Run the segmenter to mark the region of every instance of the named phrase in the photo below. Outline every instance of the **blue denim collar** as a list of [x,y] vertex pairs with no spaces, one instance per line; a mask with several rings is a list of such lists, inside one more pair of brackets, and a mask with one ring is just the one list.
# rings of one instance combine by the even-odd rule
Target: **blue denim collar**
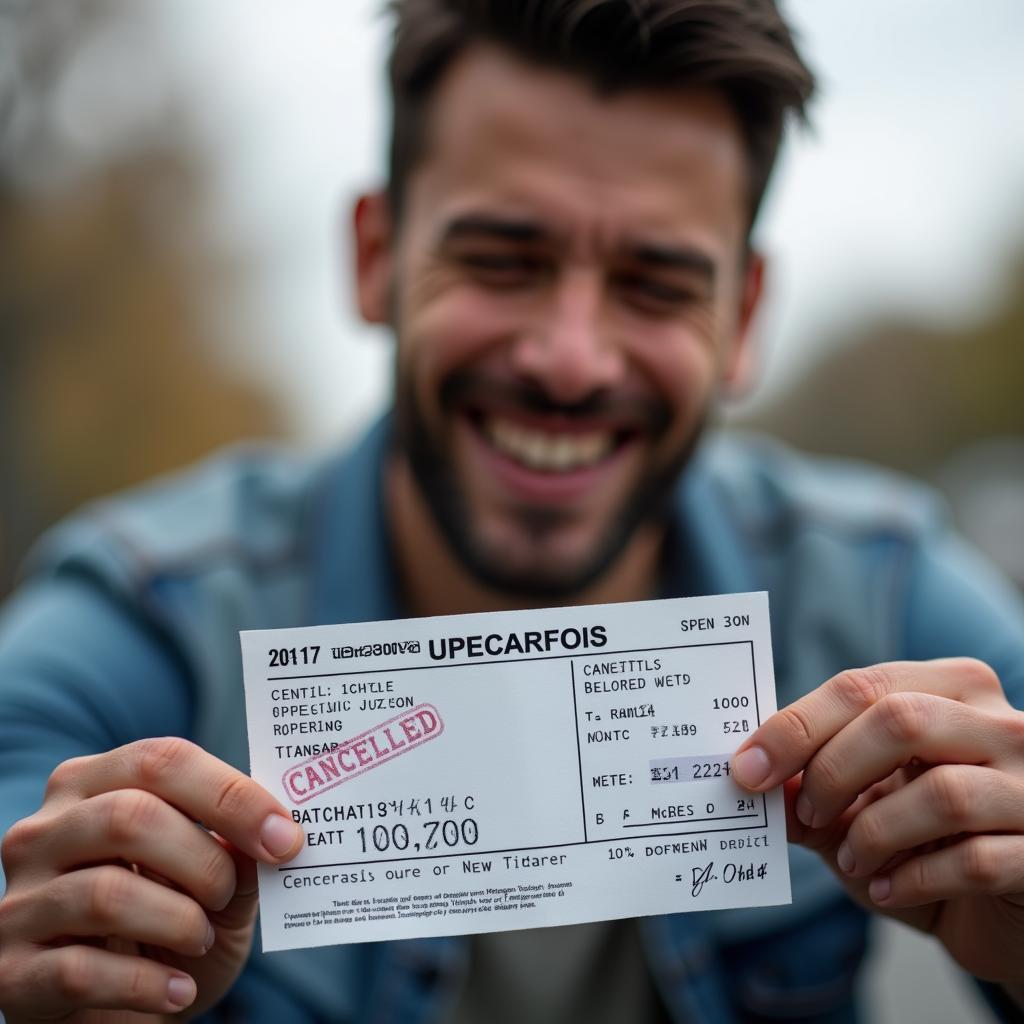
[[326,465],[320,508],[312,526],[320,535],[308,548],[317,554],[320,564],[311,567],[313,581],[312,606],[313,624],[378,621],[399,618],[402,613],[392,555],[390,549],[384,493],[384,471],[391,440],[391,417],[387,416],[377,420],[352,451]]

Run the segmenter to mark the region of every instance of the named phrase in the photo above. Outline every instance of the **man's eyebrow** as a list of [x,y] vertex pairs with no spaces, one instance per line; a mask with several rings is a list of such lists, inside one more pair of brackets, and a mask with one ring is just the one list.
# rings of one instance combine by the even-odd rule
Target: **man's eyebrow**
[[487,237],[512,242],[526,243],[548,241],[551,237],[551,233],[535,221],[525,219],[478,213],[471,213],[454,217],[445,224],[440,233],[439,243],[441,247],[467,237]]
[[685,270],[706,279],[709,285],[714,283],[717,268],[714,260],[703,251],[690,247],[681,247],[651,243],[639,243],[628,247],[626,251],[630,258],[638,262],[669,269]]
[[[539,243],[552,241],[555,236],[550,230],[535,220],[525,218],[507,217],[495,214],[474,212],[455,216],[442,227],[440,234],[440,247],[465,238],[489,238],[516,243]],[[660,267],[687,271],[705,279],[709,285],[714,283],[717,268],[714,260],[702,250],[689,246],[678,246],[647,242],[638,242],[625,246],[625,253],[634,261]]]

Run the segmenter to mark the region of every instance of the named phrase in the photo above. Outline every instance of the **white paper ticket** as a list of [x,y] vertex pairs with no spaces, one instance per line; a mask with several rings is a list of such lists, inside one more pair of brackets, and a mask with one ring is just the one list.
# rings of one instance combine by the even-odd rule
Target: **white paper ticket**
[[673,912],[787,903],[791,900],[782,792],[751,796],[730,780],[730,756],[776,708],[767,597],[760,593],[533,611],[492,613],[241,633],[252,776],[286,805],[307,836],[296,859],[279,868],[260,866],[260,895],[264,950],[558,925]]

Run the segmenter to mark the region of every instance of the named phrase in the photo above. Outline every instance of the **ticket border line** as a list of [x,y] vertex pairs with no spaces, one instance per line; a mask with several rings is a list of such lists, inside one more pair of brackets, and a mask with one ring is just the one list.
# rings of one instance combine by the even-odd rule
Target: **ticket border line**
[[[272,682],[329,678],[354,675],[366,675],[390,672],[401,672],[508,664],[550,660],[563,660],[569,658],[600,657],[623,654],[724,646],[749,645],[753,662],[754,639],[716,641],[699,643],[631,648],[607,651],[602,648],[597,652],[570,652],[565,654],[529,656],[497,659],[403,666],[383,666],[375,668],[284,676],[264,676],[265,682]],[[755,696],[757,691],[756,667],[754,672]]]
[[584,837],[584,843],[590,842],[587,830],[587,813],[582,771],[582,760],[576,686],[574,662],[570,661],[570,678],[573,701],[573,706],[576,740],[582,817]]
[[[761,722],[759,703],[754,638],[744,640],[709,642],[668,647],[626,649],[609,653],[618,655],[625,654],[645,654],[650,651],[657,651],[743,645],[748,645],[751,662],[751,681],[754,697],[756,724],[759,729]],[[574,662],[570,661],[570,673],[577,744],[581,802],[584,830],[584,844],[590,842],[587,832],[587,803],[584,789],[580,740],[580,727],[577,707],[575,670]],[[657,827],[658,822],[641,823],[628,826],[623,824],[621,828],[638,827]],[[766,806],[762,800],[762,815],[764,819],[764,827],[767,827],[767,813]],[[738,816],[722,816],[704,820],[733,820]],[[665,821],[661,824],[677,824],[686,822]]]
[[[622,828],[630,828],[651,827],[660,824],[692,824],[708,822],[747,819],[762,816],[756,812],[742,814],[717,816],[700,819],[681,819],[673,821],[661,821],[639,822],[619,825]],[[649,838],[641,836],[636,838]]]

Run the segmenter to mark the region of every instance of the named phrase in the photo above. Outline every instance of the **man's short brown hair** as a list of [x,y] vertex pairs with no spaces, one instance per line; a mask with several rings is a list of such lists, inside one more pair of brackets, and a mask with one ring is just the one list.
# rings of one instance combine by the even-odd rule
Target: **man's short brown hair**
[[441,74],[472,42],[492,42],[528,62],[578,73],[604,96],[633,88],[711,87],[723,93],[735,111],[743,133],[749,165],[748,196],[750,224],[756,216],[776,158],[787,112],[803,117],[814,86],[813,77],[796,50],[791,33],[773,0],[390,0],[396,23],[389,69],[393,103],[393,119],[389,163],[389,196],[394,216],[400,219],[407,178],[426,150],[430,99]]

